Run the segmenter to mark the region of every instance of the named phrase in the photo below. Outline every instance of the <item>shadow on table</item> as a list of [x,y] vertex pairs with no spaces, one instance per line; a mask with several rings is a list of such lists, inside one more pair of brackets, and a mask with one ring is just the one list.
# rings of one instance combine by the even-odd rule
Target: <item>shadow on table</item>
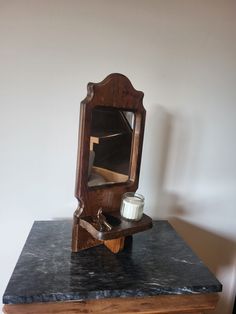
[[[233,241],[222,237],[216,234],[203,229],[196,226],[180,219],[180,218],[173,217],[169,219],[169,221],[175,229],[182,237],[199,257],[209,269],[213,272],[216,277],[219,277],[219,275],[225,268],[233,266],[235,262],[236,250],[236,243]],[[233,307],[233,301],[229,307],[230,297],[226,292],[225,294],[220,295],[220,299],[216,309],[214,313],[221,314],[230,314]],[[224,282],[223,285],[223,292],[224,290]]]

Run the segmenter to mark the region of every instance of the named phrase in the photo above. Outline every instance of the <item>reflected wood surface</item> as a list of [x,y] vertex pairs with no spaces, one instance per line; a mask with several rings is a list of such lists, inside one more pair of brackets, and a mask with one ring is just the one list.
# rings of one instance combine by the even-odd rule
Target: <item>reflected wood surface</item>
[[[100,107],[99,105],[92,108],[92,118],[90,134],[90,151],[92,149],[95,153],[94,166],[118,172],[128,176],[129,174],[130,157],[132,144],[133,129],[126,115],[132,116],[131,121],[134,121],[134,113],[129,111],[124,111],[111,107]],[[127,181],[127,177],[123,182]],[[109,183],[112,184],[117,181]]]
[[92,167],[92,171],[100,175],[104,178],[105,178],[108,183],[110,182],[114,183],[117,182],[126,182],[128,180],[128,176],[121,173],[116,172],[106,169],[98,167]]
[[109,299],[91,300],[80,302],[76,302],[72,301],[68,302],[46,303],[25,304],[17,305],[5,305],[2,311],[6,314],[52,314],[56,313],[65,314],[83,314],[87,313],[94,314],[132,314],[136,313],[145,314],[165,314],[169,313],[178,314],[186,314],[191,313],[197,314],[208,313],[209,310],[213,310],[216,306],[218,299],[218,294],[201,294],[199,295],[184,295],[160,296],[140,298],[115,298]]

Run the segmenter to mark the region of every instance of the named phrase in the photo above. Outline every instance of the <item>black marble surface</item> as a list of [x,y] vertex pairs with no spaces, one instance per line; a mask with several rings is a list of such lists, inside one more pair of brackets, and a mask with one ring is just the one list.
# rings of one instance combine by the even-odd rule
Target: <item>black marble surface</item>
[[177,234],[167,221],[155,221],[152,229],[134,235],[132,245],[118,254],[113,254],[103,245],[73,254],[70,249],[72,221],[39,221],[35,222],[30,233],[3,297],[3,304],[9,304],[56,301],[94,299],[114,297],[152,296],[162,294],[188,294],[214,292],[218,292],[222,289],[221,284]]

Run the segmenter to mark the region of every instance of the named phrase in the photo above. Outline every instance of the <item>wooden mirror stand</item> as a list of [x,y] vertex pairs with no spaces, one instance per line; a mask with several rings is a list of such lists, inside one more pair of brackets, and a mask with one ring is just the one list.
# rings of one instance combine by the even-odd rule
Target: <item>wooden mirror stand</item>
[[[72,238],[72,251],[77,252],[98,245],[103,244],[116,254],[124,248],[125,237],[152,227],[152,219],[144,214],[140,221],[129,221],[122,218],[120,214],[120,208],[122,195],[127,192],[135,192],[138,188],[145,120],[145,110],[142,103],[143,92],[135,90],[128,78],[121,74],[114,73],[107,76],[101,83],[89,83],[87,87],[87,97],[81,102],[80,113],[79,143],[78,150],[75,195],[79,203],[74,215]],[[99,177],[98,184],[91,183],[91,176]],[[99,219],[103,219],[108,228],[102,228]]]

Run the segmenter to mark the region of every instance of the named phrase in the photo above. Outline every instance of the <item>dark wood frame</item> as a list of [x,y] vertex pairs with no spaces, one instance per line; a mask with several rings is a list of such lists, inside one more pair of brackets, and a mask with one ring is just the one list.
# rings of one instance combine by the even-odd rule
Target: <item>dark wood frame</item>
[[[126,192],[136,191],[138,187],[142,150],[146,111],[143,106],[143,92],[135,90],[128,78],[121,74],[116,73],[108,75],[101,83],[89,83],[87,87],[88,92],[86,98],[81,102],[80,113],[80,122],[78,151],[76,180],[75,195],[80,204],[74,214],[74,221],[72,239],[72,251],[74,252],[103,243],[99,238],[95,238],[84,228],[84,224],[81,224],[81,218],[89,216],[95,216],[99,208],[102,207],[104,212],[113,212],[119,209],[122,195]],[[93,108],[99,106],[113,108],[125,111],[129,111],[133,112],[135,116],[135,120],[132,143],[130,163],[129,180],[123,183],[116,183],[93,187],[88,187],[88,175],[91,125]],[[103,241],[114,253],[117,249],[112,249],[112,246],[119,247],[118,251],[122,249],[124,242],[121,231],[120,237],[115,240]],[[151,219],[149,218],[146,229],[151,227]],[[137,227],[135,232],[139,231]]]

